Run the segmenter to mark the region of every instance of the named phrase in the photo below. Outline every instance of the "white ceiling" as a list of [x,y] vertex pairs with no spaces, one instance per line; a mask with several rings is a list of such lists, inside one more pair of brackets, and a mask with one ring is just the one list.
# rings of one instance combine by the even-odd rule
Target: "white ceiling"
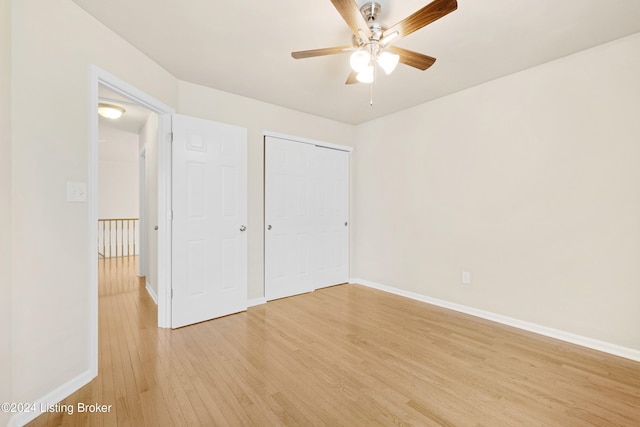
[[[179,79],[352,124],[357,124],[385,115],[640,31],[640,0],[458,0],[458,10],[399,41],[394,45],[436,57],[438,61],[429,70],[421,71],[402,65],[390,76],[382,74],[373,87],[374,106],[369,107],[370,85],[361,84],[346,86],[344,82],[349,72],[348,54],[296,60],[289,55],[293,51],[351,44],[351,33],[329,0],[230,1],[212,0],[185,0],[166,2],[151,0],[73,0],[80,6],[150,57]],[[430,1],[426,0],[384,0],[381,21],[392,26]]]

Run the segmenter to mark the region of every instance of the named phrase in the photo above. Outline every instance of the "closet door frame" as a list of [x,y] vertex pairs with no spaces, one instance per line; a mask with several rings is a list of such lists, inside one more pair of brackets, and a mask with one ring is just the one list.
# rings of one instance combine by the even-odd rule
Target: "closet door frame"
[[[268,198],[267,191],[267,137],[270,137],[289,141],[297,143],[313,145],[313,146],[337,150],[349,153],[348,175],[347,182],[347,195],[348,200],[347,207],[347,221],[351,229],[350,214],[350,174],[351,176],[350,154],[354,149],[348,146],[330,143],[322,141],[294,136],[268,131],[263,131],[264,151],[264,184],[263,188],[264,194],[263,229],[264,231],[264,246],[263,259],[264,263],[263,278],[264,292],[265,300],[276,299],[278,298],[269,298],[267,270],[267,234],[270,230],[266,230],[268,226],[267,209]],[[350,244],[348,241],[347,246],[347,265],[349,258],[349,250]],[[321,285],[319,286],[313,286],[309,291],[325,287]]]

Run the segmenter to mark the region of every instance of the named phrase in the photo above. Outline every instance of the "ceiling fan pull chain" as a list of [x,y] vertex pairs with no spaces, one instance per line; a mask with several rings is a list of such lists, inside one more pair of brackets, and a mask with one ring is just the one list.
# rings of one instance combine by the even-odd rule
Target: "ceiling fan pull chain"
[[373,104],[373,86],[374,82],[373,81],[370,85],[370,105],[372,108]]
[[371,83],[370,84],[370,107],[373,107],[373,90],[375,82],[377,79],[377,70],[374,64],[374,69],[373,74],[374,72],[374,77]]

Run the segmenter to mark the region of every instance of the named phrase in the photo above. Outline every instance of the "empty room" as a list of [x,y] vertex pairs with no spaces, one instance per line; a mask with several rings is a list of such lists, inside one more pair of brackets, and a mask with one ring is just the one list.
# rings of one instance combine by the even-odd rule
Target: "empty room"
[[640,426],[640,4],[637,0],[578,0],[558,1],[384,0],[184,1],[0,0],[0,426],[630,426]]

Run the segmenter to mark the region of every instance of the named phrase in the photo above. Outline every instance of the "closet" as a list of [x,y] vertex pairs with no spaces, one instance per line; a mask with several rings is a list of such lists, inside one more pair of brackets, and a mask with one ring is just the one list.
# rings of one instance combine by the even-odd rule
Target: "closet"
[[265,135],[265,298],[271,300],[308,292],[324,287],[347,282],[349,277],[349,168],[350,148],[290,137]]

